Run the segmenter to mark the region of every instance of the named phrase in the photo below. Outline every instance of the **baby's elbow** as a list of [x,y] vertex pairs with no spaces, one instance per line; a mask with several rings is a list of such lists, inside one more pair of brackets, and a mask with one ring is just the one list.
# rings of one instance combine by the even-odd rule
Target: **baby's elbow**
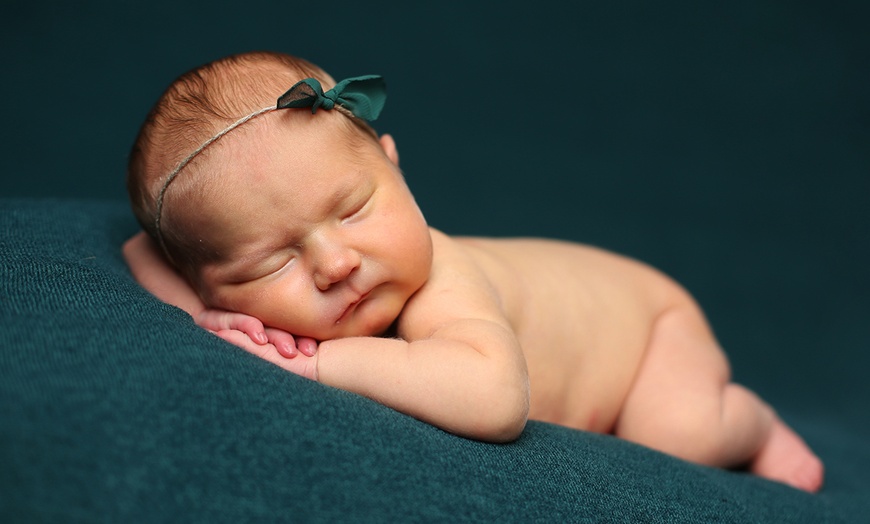
[[497,443],[506,443],[517,439],[524,429],[528,419],[529,407],[528,385],[520,385],[507,391],[494,389],[487,397],[481,405],[480,413],[475,422],[473,439]]
[[494,422],[487,430],[487,435],[480,440],[496,443],[508,443],[517,439],[522,433],[525,427],[527,420],[527,410],[525,414],[518,413]]

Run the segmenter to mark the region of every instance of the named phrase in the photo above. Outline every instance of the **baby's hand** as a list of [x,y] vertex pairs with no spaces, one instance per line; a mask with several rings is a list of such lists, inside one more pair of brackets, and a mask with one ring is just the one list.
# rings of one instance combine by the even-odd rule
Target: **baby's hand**
[[288,359],[295,358],[300,352],[307,357],[313,357],[317,350],[317,341],[308,337],[295,337],[291,334],[280,329],[264,327],[261,321],[251,316],[244,314],[215,309],[206,309],[195,318],[197,325],[214,333],[221,338],[248,351],[261,356],[263,350],[274,349],[281,356]]

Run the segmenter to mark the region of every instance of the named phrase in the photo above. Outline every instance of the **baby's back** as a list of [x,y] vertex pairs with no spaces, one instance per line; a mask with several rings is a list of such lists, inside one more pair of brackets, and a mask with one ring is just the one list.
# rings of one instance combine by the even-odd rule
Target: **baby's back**
[[659,272],[639,262],[595,248],[564,242],[536,239],[505,239],[459,238],[458,240],[480,264],[501,296],[505,310],[521,342],[528,366],[531,385],[531,418],[605,433],[612,428],[642,360],[654,320],[668,306],[686,297],[679,286]]

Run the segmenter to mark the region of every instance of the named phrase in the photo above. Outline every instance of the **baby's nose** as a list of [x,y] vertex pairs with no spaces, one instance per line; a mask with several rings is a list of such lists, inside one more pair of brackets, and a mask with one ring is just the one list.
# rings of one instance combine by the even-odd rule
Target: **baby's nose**
[[360,265],[360,257],[354,250],[343,246],[332,245],[321,250],[317,263],[314,275],[315,284],[319,290],[326,291],[335,284],[344,280]]

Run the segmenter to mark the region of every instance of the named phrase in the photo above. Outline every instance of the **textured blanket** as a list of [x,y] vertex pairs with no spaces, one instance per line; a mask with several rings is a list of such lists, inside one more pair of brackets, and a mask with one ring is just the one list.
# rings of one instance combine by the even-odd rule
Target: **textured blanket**
[[[361,397],[293,376],[199,329],[184,312],[157,301],[133,281],[120,255],[119,244],[137,230],[125,203],[73,200],[0,200],[0,520],[6,522],[167,522],[330,521],[701,522],[861,522],[870,516],[870,456],[865,425],[843,424],[837,415],[820,410],[806,412],[799,403],[777,406],[828,465],[827,485],[819,495],[810,495],[746,474],[693,465],[613,438],[532,422],[518,441],[503,446],[460,439]],[[870,398],[870,385],[831,382],[831,388],[848,387],[853,395]]]

